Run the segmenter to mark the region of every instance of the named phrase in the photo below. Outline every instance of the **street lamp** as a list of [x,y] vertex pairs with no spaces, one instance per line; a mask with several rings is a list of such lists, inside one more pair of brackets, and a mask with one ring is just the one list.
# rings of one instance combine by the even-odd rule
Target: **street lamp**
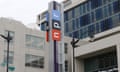
[[75,67],[74,54],[74,48],[78,47],[80,46],[75,44],[79,42],[79,39],[75,41],[74,37],[71,42],[71,44],[73,48],[73,72],[75,72]]
[[1,34],[0,35],[0,36],[6,40],[7,42],[7,65],[6,72],[8,72],[9,60],[9,44],[12,39],[11,35],[10,37],[10,32],[8,30],[8,34],[9,35],[5,36]]

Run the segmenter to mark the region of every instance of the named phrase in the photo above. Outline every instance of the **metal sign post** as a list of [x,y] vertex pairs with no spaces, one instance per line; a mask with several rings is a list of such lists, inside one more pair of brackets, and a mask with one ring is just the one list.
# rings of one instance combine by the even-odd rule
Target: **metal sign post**
[[63,21],[64,23],[63,18],[63,9],[62,4],[60,4],[55,1],[54,1],[50,3],[49,4],[49,8],[48,12],[47,17],[48,22],[47,27],[49,27],[48,31],[47,29],[47,35],[46,33],[47,37],[46,37],[47,39],[46,40],[48,41],[49,45],[49,72],[64,72],[64,43],[63,39],[64,35],[64,26]]

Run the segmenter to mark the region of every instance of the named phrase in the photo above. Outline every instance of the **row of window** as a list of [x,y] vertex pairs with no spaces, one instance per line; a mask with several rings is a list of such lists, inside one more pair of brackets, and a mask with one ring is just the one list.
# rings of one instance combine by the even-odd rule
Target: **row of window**
[[[9,61],[8,59],[9,63],[9,64],[13,64],[14,56],[14,52],[13,51],[9,51]],[[4,54],[4,63],[7,63],[7,51],[5,49]]]
[[66,59],[65,64],[65,72],[68,72],[68,61]]
[[[36,48],[40,49],[43,48],[44,42],[44,38],[31,35],[28,35],[27,33],[25,41],[27,49],[28,48]],[[36,67],[40,68],[44,68],[44,57],[40,56],[38,56],[26,54],[25,57],[26,58],[25,61],[25,66]],[[12,36],[12,40],[10,42],[10,47],[13,46],[14,42],[15,44],[15,38],[14,40],[15,36],[15,33],[12,31],[5,30],[5,36],[9,35],[8,34],[9,31],[10,33],[11,38]],[[14,53],[15,52],[11,51],[9,53],[9,61],[8,59],[9,63],[9,64],[13,64],[14,60]],[[7,61],[7,52],[5,49],[4,54],[4,62],[6,65]],[[6,46],[7,41],[5,40],[4,41]]]
[[[26,34],[25,41],[27,49],[28,48],[32,48],[43,49],[44,45],[44,38],[43,37],[39,37],[31,35]],[[10,36],[13,38],[10,42],[10,46],[14,46],[13,45],[15,41],[14,37],[15,39],[15,33],[13,31],[9,31],[10,32]],[[8,33],[8,30],[5,30],[5,35],[6,37]],[[4,42],[5,40],[5,46],[7,42],[5,39]]]
[[[25,66],[30,67],[43,68],[44,68],[44,57],[43,56],[39,56],[27,54],[25,56]],[[9,64],[13,64],[14,58],[14,53],[15,52],[11,51],[9,53]],[[4,63],[8,62],[7,61],[7,51],[4,51]],[[66,59],[65,64],[65,72],[68,72],[68,61]]]
[[[109,20],[101,21],[103,22],[99,23],[93,24],[86,27],[80,29],[80,30],[73,32],[73,35],[70,34],[71,37],[78,38],[82,39],[95,34],[101,32],[103,32],[104,31],[112,28],[112,23],[108,23],[112,20],[107,19]],[[106,24],[107,23],[109,24]]]
[[40,56],[30,55],[31,54],[26,54],[25,57],[25,66],[31,67],[44,68],[44,57]]
[[[86,1],[86,2],[79,5],[74,8],[73,8],[69,10],[64,13],[64,20],[65,22],[73,18],[77,17],[81,15],[83,15],[89,12],[94,11],[95,11],[95,9],[99,8],[103,6],[104,6],[104,8],[107,6],[109,6],[109,8],[111,11],[108,12],[112,12],[112,8],[113,8],[114,13],[118,12],[120,8],[119,4],[120,6],[120,1],[118,0],[88,0],[90,1]],[[111,5],[111,6],[110,7],[110,5]]]
[[43,49],[44,45],[44,38],[30,35],[26,35],[26,42],[25,40],[26,44],[27,49],[28,48],[32,48]]
[[[116,13],[120,11],[120,3],[119,5],[118,1],[114,2],[112,3],[114,4],[108,4],[108,5],[101,8],[99,8],[93,11],[81,16],[79,15],[77,16],[80,16],[76,18],[81,20],[80,21],[81,26],[84,26],[91,23],[102,19],[103,18],[110,16],[114,13]],[[67,17],[72,16],[73,15],[71,15],[70,15]],[[71,18],[72,18],[73,17],[71,17]],[[77,21],[76,20],[76,22],[77,22]],[[65,23],[66,23],[66,22],[65,21]]]
[[101,72],[106,71],[104,72],[109,72],[108,70],[112,69],[111,70],[113,71],[109,71],[112,72],[114,72],[114,70],[112,70],[113,68],[117,68],[117,59],[116,52],[110,52],[105,54],[104,54],[93,57],[85,59],[84,60],[84,65],[85,69],[84,67],[85,71],[86,72],[99,72],[99,71]]
[[73,34],[75,38],[84,38],[88,36],[89,36],[94,33],[95,34],[102,32],[117,26],[120,25],[120,14],[117,14],[109,18],[99,21],[96,23],[91,24],[81,27],[79,27],[80,23],[80,20],[78,20],[79,22],[76,21],[76,24],[74,20],[73,19],[71,23],[71,20],[69,24],[67,22],[65,25],[65,34],[71,36],[72,38]]
[[[44,68],[44,57],[43,56],[39,56],[27,54],[25,56],[25,66],[32,67],[40,68]],[[14,53],[15,52],[11,51],[9,53],[9,61],[8,59],[9,63],[9,64],[13,64],[14,58]],[[7,51],[4,51],[4,63],[7,63]]]
[[66,43],[64,43],[64,53],[67,54],[68,52],[68,44]]

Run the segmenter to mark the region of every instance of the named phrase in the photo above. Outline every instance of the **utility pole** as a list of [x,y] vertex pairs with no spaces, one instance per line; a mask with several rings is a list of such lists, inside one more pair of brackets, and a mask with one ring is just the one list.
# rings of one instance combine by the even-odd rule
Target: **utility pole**
[[10,37],[10,32],[8,30],[8,33],[7,37],[1,34],[0,35],[0,36],[6,40],[7,42],[7,63],[6,72],[8,72],[9,62],[9,44],[12,39],[11,35]]
[[71,44],[73,48],[73,72],[75,72],[75,67],[74,54],[74,48],[78,47],[80,46],[75,44],[79,42],[79,39],[75,41],[74,37],[71,42]]

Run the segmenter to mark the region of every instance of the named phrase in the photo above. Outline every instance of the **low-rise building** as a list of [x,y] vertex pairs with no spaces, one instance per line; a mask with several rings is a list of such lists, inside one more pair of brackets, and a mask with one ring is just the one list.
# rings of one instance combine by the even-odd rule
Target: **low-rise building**
[[[44,32],[43,32],[36,30],[35,30],[28,28],[25,26],[20,22],[12,19],[4,18],[0,18],[0,34],[6,35],[7,36],[8,31],[10,32],[10,36],[11,36],[14,38],[10,41],[9,50],[10,48],[9,53],[10,51],[9,56],[9,72],[47,72],[46,69],[47,65],[46,61],[48,61],[44,58],[46,57],[45,47],[44,47],[45,45]],[[0,71],[2,72],[6,72],[6,63],[7,59],[6,61],[7,53],[7,41],[1,37],[0,38]],[[11,69],[13,70],[14,68],[14,71],[11,71]]]

